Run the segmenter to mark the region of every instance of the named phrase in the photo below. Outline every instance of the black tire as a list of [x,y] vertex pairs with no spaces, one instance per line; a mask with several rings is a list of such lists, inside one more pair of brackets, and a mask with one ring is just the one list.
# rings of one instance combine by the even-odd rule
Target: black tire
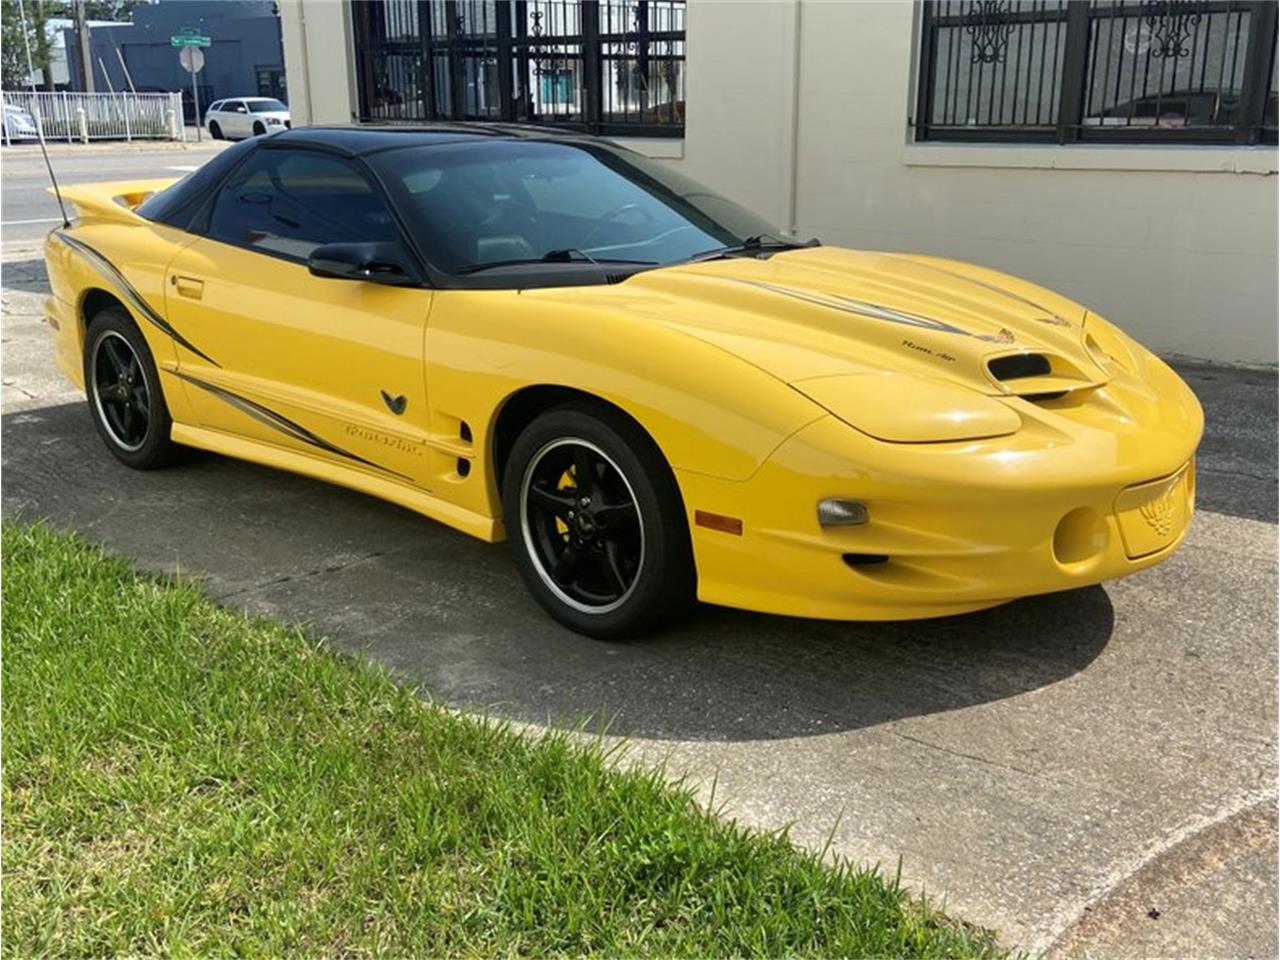
[[252,128],[254,136],[263,136],[266,132],[266,127],[259,121],[255,121]]
[[220,126],[216,121],[211,121],[209,127],[209,133],[213,140],[223,140],[223,135]]
[[600,639],[621,639],[645,634],[688,611],[695,599],[696,577],[686,516],[675,477],[656,445],[636,423],[610,407],[584,402],[555,407],[536,418],[516,439],[505,467],[502,486],[507,532],[517,566],[530,592],[553,618],[576,632]]
[[112,306],[102,310],[93,317],[86,332],[83,365],[88,406],[96,428],[106,447],[120,462],[133,469],[146,470],[165,466],[175,459],[178,448],[169,438],[172,422],[160,385],[157,369],[147,343],[124,307]]

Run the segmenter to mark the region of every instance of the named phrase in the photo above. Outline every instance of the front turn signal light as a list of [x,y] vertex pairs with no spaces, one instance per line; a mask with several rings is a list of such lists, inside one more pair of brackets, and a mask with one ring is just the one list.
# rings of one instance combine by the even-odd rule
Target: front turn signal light
[[854,500],[835,498],[827,498],[818,503],[817,514],[819,523],[822,527],[859,525],[867,523],[869,518],[868,508],[860,502]]

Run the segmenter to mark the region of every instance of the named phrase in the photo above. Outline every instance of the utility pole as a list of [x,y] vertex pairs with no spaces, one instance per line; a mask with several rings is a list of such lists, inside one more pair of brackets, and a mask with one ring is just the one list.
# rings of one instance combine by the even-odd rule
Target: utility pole
[[84,92],[92,93],[95,89],[90,51],[90,38],[86,10],[85,0],[74,0],[74,25],[76,49],[82,83]]

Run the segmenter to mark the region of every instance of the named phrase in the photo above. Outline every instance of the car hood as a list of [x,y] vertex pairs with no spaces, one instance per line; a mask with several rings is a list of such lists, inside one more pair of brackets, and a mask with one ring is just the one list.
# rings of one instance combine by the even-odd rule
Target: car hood
[[[630,308],[720,347],[794,385],[821,378],[880,373],[909,374],[962,386],[991,396],[1052,393],[1105,383],[1109,376],[1084,346],[1084,307],[1046,289],[988,269],[941,258],[818,247],[784,252],[765,259],[741,257],[683,265],[636,274],[614,292],[628,294]],[[989,365],[993,359],[1036,353],[1043,361]]]

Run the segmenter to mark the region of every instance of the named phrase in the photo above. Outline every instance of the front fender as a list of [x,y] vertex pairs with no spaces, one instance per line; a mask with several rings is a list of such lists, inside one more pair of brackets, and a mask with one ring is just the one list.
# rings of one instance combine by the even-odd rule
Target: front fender
[[[441,290],[432,307],[426,338],[427,383],[434,431],[448,432],[460,421],[468,423],[477,449],[488,449],[497,417],[508,397],[529,386],[561,386],[596,396],[624,410],[648,431],[673,468],[730,480],[747,480],[787,437],[825,414],[820,408],[771,375],[717,347],[604,302],[599,292],[533,291]],[[494,514],[497,485],[488,462],[487,503],[467,504]],[[627,294],[615,287],[616,301],[625,302]],[[480,485],[470,485],[468,496],[474,497]]]

